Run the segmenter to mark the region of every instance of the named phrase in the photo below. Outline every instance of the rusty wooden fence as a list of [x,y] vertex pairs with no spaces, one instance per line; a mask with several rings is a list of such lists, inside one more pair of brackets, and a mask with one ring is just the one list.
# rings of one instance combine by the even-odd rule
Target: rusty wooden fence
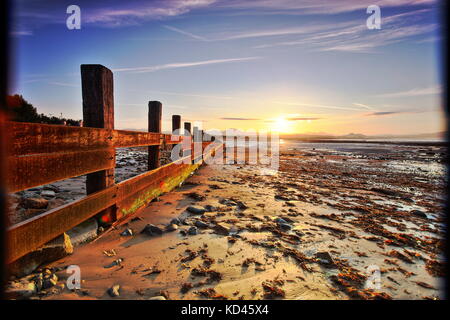
[[[121,219],[143,207],[161,194],[170,191],[182,182],[202,164],[202,154],[189,153],[189,161],[173,162],[163,166],[159,166],[159,152],[161,146],[177,144],[190,137],[176,136],[161,133],[162,104],[157,101],[149,101],[149,132],[114,130],[113,73],[102,65],[81,65],[84,127],[78,127],[30,123],[6,122],[7,131],[10,148],[7,160],[8,172],[6,177],[8,192],[15,192],[61,180],[87,174],[86,183],[87,196],[83,198],[44,213],[10,227],[7,232],[8,246],[6,263],[10,263],[41,246],[89,218],[99,214],[105,222],[113,222]],[[114,183],[115,148],[141,147],[148,146],[148,171],[144,173],[119,183]],[[181,117],[175,114],[172,118],[172,130],[181,129]],[[216,150],[208,147],[209,154],[203,154],[203,160]],[[185,128],[191,129],[190,123],[185,122]],[[209,144],[202,142],[202,151]]]

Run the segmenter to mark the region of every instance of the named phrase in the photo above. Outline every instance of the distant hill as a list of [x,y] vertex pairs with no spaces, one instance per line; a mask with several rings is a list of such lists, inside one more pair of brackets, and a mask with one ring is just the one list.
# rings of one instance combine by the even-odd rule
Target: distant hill
[[358,133],[351,133],[344,135],[335,135],[324,133],[293,134],[287,134],[281,135],[281,138],[286,139],[311,140],[329,140],[333,139],[352,140],[386,140],[393,139],[397,140],[401,139],[412,140],[428,140],[426,139],[435,140],[441,140],[445,139],[445,134],[447,133],[443,132],[426,133],[422,133],[405,135],[366,135]]

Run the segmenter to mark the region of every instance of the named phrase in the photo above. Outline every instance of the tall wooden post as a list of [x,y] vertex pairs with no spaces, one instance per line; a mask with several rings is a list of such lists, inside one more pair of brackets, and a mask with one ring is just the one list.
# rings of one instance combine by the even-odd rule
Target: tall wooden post
[[[83,110],[83,126],[97,128],[114,129],[114,109],[113,86],[113,73],[107,68],[101,65],[81,65],[82,90]],[[88,174],[86,180],[86,192],[89,194],[102,190],[114,184],[115,179],[114,174],[115,170],[113,168]],[[116,218],[115,208],[109,208],[100,214],[102,222],[113,222]],[[115,153],[112,149],[111,157],[115,158]]]
[[[150,101],[148,105],[149,106],[148,117],[148,131],[150,132],[161,133],[162,106],[161,102],[157,101]],[[160,165],[160,146],[148,146],[148,170],[152,170],[158,168]]]
[[[191,132],[191,123],[189,122],[184,122],[184,124],[185,136],[189,138],[187,139],[185,139],[183,143],[183,153],[184,157],[186,157],[191,156],[191,160],[192,158],[193,148]],[[189,144],[189,140],[190,138],[190,142]]]
[[189,122],[184,122],[184,129],[189,132],[190,135],[191,133],[191,123]]
[[181,116],[179,115],[172,115],[172,133],[173,133],[177,130],[181,128]]

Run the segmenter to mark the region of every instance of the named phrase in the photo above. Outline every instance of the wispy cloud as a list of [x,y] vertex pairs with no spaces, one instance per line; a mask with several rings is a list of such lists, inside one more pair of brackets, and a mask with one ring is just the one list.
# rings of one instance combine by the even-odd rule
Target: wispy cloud
[[137,67],[115,68],[111,70],[114,72],[120,72],[141,73],[145,73],[158,71],[168,69],[182,68],[200,66],[226,63],[239,62],[250,61],[254,60],[261,59],[261,57],[245,57],[241,58],[218,59],[190,62],[185,62],[171,63],[159,65],[151,66]]
[[257,45],[255,48],[259,49],[271,47],[286,46],[307,46],[315,50],[324,51],[368,52],[380,47],[409,39],[416,36],[427,35],[438,29],[438,24],[426,22],[426,19],[432,10],[425,8],[406,12],[382,18],[382,26],[380,30],[368,30],[365,24],[360,21],[354,21],[334,25],[334,27],[322,32],[309,32],[300,38]]
[[370,106],[360,103],[353,103],[353,105],[361,107],[369,110],[373,110],[374,108]]
[[317,14],[336,14],[366,9],[369,4],[375,4],[381,7],[420,6],[434,3],[438,0],[376,0],[369,3],[367,1],[353,0],[335,0],[329,1],[307,0],[279,0],[275,1],[271,0],[227,0],[225,1],[221,1],[216,5],[222,7],[253,11],[257,9],[262,10],[262,12],[273,11],[277,14],[283,13],[304,15]]
[[406,112],[398,111],[384,111],[380,112],[375,112],[364,115],[367,116],[381,116],[392,115],[397,114],[404,113]]
[[431,87],[421,88],[416,88],[409,90],[398,92],[376,95],[376,97],[393,98],[406,97],[410,97],[428,95],[438,95],[442,93],[442,87],[440,86],[429,86]]
[[286,120],[291,121],[310,121],[319,120],[323,118],[313,117],[293,117],[291,118],[286,118]]
[[183,35],[187,36],[196,40],[204,41],[208,41],[209,40],[203,37],[178,28],[172,26],[166,25],[164,25],[165,28]]
[[340,110],[360,111],[361,111],[361,108],[342,106],[327,105],[309,104],[291,102],[287,102],[273,101],[273,103],[275,103],[283,105],[296,106],[300,107],[317,108],[333,109]]

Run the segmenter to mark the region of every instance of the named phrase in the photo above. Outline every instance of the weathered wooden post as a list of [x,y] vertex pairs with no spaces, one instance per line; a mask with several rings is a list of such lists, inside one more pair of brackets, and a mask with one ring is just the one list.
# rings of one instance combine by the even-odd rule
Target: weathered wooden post
[[192,142],[191,129],[191,123],[189,122],[184,122],[184,125],[185,135],[187,139],[183,143],[183,153],[185,157],[190,156],[192,160],[192,156],[193,150],[192,152],[193,146]]
[[177,130],[181,128],[181,116],[179,115],[172,115],[172,133],[173,133]]
[[191,123],[189,122],[184,122],[184,128],[189,134],[190,136],[191,132]]
[[[97,128],[114,129],[114,109],[113,86],[113,74],[111,70],[101,65],[93,65],[81,65],[82,90],[83,110],[83,126]],[[108,169],[88,174],[86,180],[86,190],[87,194],[92,194],[115,184],[114,168]],[[116,207],[106,209],[100,213],[101,221],[109,223],[116,219]],[[112,149],[111,156],[115,160],[115,153]]]
[[[148,105],[149,106],[148,117],[148,131],[150,132],[161,133],[162,104],[158,101],[150,101]],[[160,146],[159,145],[155,146],[148,146],[148,170],[152,170],[158,168],[160,165],[160,159],[159,161],[160,153]]]

